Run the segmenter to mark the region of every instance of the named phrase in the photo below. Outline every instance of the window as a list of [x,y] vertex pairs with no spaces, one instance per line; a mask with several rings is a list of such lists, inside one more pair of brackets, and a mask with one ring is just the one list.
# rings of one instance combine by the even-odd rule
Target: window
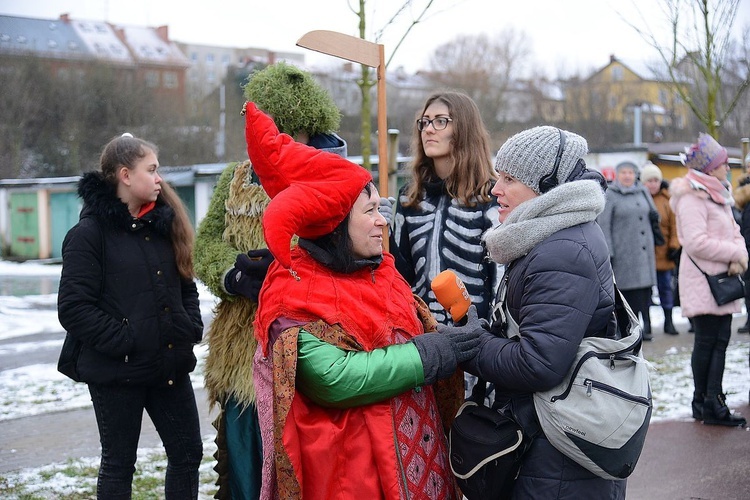
[[658,99],[660,103],[664,106],[668,105],[668,98],[667,91],[660,89],[658,93]]
[[154,70],[150,70],[145,72],[145,82],[148,87],[154,88],[159,86],[160,79],[159,72]]
[[616,66],[612,68],[611,75],[612,77],[612,81],[622,81],[623,79],[623,68],[619,66]]
[[617,96],[613,95],[610,95],[609,98],[609,108],[612,109],[616,109],[617,107],[618,101]]
[[214,54],[210,53],[206,54],[206,62],[209,63],[213,63],[214,61]]
[[172,71],[165,71],[163,74],[164,87],[172,89],[177,88],[179,83],[177,73]]

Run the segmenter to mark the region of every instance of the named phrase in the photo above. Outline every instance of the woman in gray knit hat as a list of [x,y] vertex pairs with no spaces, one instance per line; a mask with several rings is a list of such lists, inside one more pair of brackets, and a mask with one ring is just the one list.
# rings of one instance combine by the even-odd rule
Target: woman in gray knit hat
[[[511,407],[514,417],[528,433],[533,434],[536,420],[532,394],[559,384],[573,363],[579,345],[584,337],[611,336],[609,325],[615,305],[613,279],[606,242],[595,217],[604,209],[605,179],[597,172],[587,170],[583,158],[587,151],[587,142],[581,136],[549,126],[541,126],[520,132],[509,139],[498,152],[495,165],[499,178],[491,191],[498,199],[500,225],[488,231],[484,237],[491,260],[507,266],[505,282],[507,311],[519,327],[519,336],[508,339],[494,313],[491,329],[483,333],[480,353],[462,366],[465,370],[493,384],[496,391],[495,408]],[[626,480],[603,480],[555,449],[542,433],[536,437],[523,457],[519,475],[513,486],[511,498],[560,499],[625,499]]]

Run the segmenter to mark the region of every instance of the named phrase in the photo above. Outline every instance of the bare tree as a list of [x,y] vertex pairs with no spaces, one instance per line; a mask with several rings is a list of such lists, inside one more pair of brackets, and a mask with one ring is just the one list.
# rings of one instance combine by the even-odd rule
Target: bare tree
[[517,119],[516,113],[509,113],[510,105],[508,94],[519,80],[531,55],[530,41],[525,33],[511,29],[506,29],[492,37],[486,34],[468,35],[460,35],[448,42],[436,48],[430,60],[429,69],[434,80],[442,86],[455,88],[468,94],[477,104],[481,111],[483,120],[491,131],[499,130],[505,122]]
[[[689,106],[692,113],[711,135],[718,140],[725,122],[737,105],[750,84],[750,63],[746,56],[742,60],[741,51],[747,52],[747,36],[743,40],[741,48],[732,38],[732,27],[735,21],[740,0],[661,0],[661,5],[669,24],[669,43],[662,43],[649,27],[645,16],[639,11],[640,19],[638,23],[624,20],[632,27],[652,46],[656,49],[667,73],[681,99]],[[728,71],[732,64],[736,65],[733,72]],[[737,62],[741,62],[741,68],[737,68]]]
[[[407,22],[386,63],[387,68],[401,45],[416,25],[427,20],[429,14],[438,0],[405,0],[387,20],[384,26],[375,32],[374,42],[379,43],[386,31],[401,26],[400,22],[413,10],[417,11]],[[361,65],[361,78],[357,83],[360,90],[362,100],[361,107],[361,141],[363,161],[363,166],[368,169],[371,167],[370,156],[372,149],[372,110],[371,101],[372,89],[377,83],[373,78],[375,72],[365,65]],[[368,34],[367,27],[367,0],[357,0],[358,4],[356,8],[350,4],[350,8],[357,17],[359,24],[359,37],[366,40]],[[371,0],[374,4],[377,0]]]

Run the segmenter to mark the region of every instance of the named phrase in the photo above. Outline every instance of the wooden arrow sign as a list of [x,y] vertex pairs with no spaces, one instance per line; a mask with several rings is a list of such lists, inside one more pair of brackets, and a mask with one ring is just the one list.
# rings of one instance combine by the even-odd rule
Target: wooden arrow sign
[[[317,30],[306,33],[298,41],[295,45],[371,67],[377,68],[377,98],[378,120],[378,155],[379,191],[381,196],[388,197],[388,189],[387,126],[386,76],[384,46],[352,36],[337,32],[325,30]],[[388,252],[388,225],[384,230],[384,249]]]

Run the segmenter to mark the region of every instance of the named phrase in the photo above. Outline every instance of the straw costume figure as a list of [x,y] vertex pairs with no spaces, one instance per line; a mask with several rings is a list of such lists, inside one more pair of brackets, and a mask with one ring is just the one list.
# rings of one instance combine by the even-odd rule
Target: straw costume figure
[[[256,344],[253,327],[260,287],[273,257],[266,249],[261,222],[269,199],[248,161],[228,165],[220,176],[206,215],[197,229],[194,257],[197,276],[219,300],[205,340],[209,348],[204,371],[209,400],[212,407],[218,404],[221,410],[214,423],[217,430],[216,470],[219,475],[216,498],[257,499],[259,494],[262,453],[253,382],[252,365]],[[259,107],[272,116],[280,129],[308,145],[346,156],[346,143],[334,133],[340,122],[340,114],[329,94],[313,80],[312,76],[291,65],[277,63],[251,76],[244,89],[245,97],[258,103]]]

